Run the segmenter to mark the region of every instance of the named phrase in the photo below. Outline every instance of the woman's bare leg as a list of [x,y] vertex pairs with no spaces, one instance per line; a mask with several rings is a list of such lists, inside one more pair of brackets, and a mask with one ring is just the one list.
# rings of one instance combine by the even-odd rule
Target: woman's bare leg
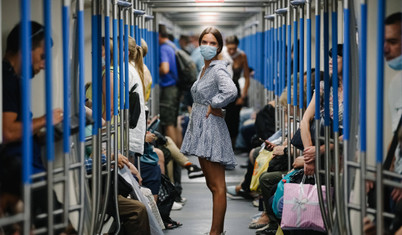
[[203,158],[199,158],[200,164],[205,176],[207,185],[211,192],[213,197],[213,212],[212,223],[210,233],[212,235],[218,235],[222,233],[224,229],[224,219],[226,211],[227,204],[226,195],[225,168],[224,166],[218,163],[211,162]]

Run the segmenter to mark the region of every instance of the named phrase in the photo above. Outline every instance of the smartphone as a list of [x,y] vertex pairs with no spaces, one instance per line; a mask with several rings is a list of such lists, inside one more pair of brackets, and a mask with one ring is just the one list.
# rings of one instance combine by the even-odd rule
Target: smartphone
[[147,130],[151,132],[152,133],[154,133],[157,128],[158,128],[160,121],[160,119],[159,118],[155,119],[148,127]]

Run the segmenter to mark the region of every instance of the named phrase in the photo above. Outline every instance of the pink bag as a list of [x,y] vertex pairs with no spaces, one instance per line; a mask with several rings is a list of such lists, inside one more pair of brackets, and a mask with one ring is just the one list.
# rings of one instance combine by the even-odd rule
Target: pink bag
[[[318,197],[317,188],[317,184],[313,185],[300,183],[301,184],[291,183],[286,183],[284,187],[283,208],[281,224],[281,228],[284,230],[292,230],[296,229],[321,231],[324,232],[326,231],[321,214]],[[325,194],[325,186],[322,186],[322,189],[324,198],[324,202],[326,201]]]

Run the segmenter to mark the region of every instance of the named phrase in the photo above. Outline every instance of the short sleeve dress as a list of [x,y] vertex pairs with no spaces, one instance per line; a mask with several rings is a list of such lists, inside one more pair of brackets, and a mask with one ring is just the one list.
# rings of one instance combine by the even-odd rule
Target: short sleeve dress
[[237,89],[230,76],[226,68],[227,62],[219,60],[213,60],[205,71],[203,77],[199,77],[192,87],[191,92],[194,101],[187,130],[185,134],[181,149],[181,152],[187,155],[193,155],[204,158],[212,162],[216,162],[222,164],[228,169],[233,169],[237,164],[236,159],[233,152],[230,135],[224,119],[210,114],[208,118],[205,117],[209,104],[213,108],[222,108],[235,100],[237,96]]

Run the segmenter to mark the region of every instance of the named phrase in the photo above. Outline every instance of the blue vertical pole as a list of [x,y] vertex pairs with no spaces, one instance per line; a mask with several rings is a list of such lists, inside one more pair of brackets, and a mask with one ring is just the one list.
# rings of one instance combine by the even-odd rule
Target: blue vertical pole
[[[349,122],[350,118],[349,114],[350,106],[350,100],[349,96],[350,90],[350,81],[349,77],[350,69],[350,19],[349,0],[344,0],[344,32],[343,59],[342,71],[343,83],[342,81],[343,89],[343,102],[344,106],[343,119],[343,129],[344,151],[344,160],[345,164],[344,171],[344,188],[345,186],[344,195],[345,199],[349,198],[349,193],[350,183],[348,180],[349,168],[348,170],[349,151],[348,153],[349,147]],[[350,229],[349,222],[350,224],[348,217],[349,213],[348,206],[348,200],[345,200],[345,215],[346,227]]]
[[64,113],[63,124],[63,145],[64,153],[69,153],[70,149],[70,143],[69,139],[70,135],[70,81],[69,45],[69,6],[63,6],[62,18],[63,18],[62,24],[63,34],[63,97],[64,95],[63,104]]
[[376,216],[377,234],[383,234],[384,229],[383,214],[383,184],[382,177],[383,147],[384,133],[383,135],[384,100],[384,62],[383,58],[384,48],[384,33],[385,28],[384,24],[385,14],[385,4],[386,4],[384,0],[378,0],[378,4],[377,13],[378,11],[377,33],[378,37],[377,38],[377,107],[376,124],[377,128],[376,149],[376,176],[376,195],[377,199],[376,204],[377,205],[376,212]]
[[294,26],[293,31],[294,36],[293,34],[293,104],[295,108],[298,104],[297,99],[298,98],[297,93],[298,64],[298,57],[299,59],[298,52],[298,31],[297,14],[297,10],[295,10],[294,13],[294,20],[293,24]]
[[79,139],[81,143],[85,142],[85,85],[84,70],[85,66],[84,53],[84,14],[83,9],[80,9],[77,14],[78,39],[78,45],[79,75]]
[[[85,80],[84,73],[85,69],[84,46],[84,4],[81,0],[78,5],[77,18],[77,25],[78,51],[79,73],[78,77],[79,95],[79,130],[80,152],[80,160],[82,163],[84,158],[85,130],[85,120],[86,116],[85,107]],[[78,229],[77,230],[78,234],[81,234],[83,230],[83,226],[84,208],[85,188],[84,183],[85,167],[86,166],[82,165],[80,171],[81,176],[80,183],[80,198],[81,210]]]
[[110,68],[110,64],[111,60],[110,55],[110,17],[107,13],[104,18],[105,26],[105,40],[104,44],[105,52],[105,73],[106,93],[106,103],[105,107],[106,113],[106,122],[111,121],[111,95]]
[[377,156],[376,161],[377,164],[382,164],[383,158],[383,114],[384,106],[383,108],[384,96],[384,62],[383,58],[384,48],[384,23],[383,23],[385,16],[385,0],[378,0],[378,24],[377,31],[378,35],[377,40],[377,96],[377,120],[376,124],[377,128],[377,135],[376,144],[377,148],[376,155]]
[[30,111],[31,85],[30,81],[32,68],[31,70],[31,36],[30,9],[31,11],[30,1],[26,0],[21,0],[21,30],[20,34],[21,58],[21,88],[22,116],[21,118],[22,122],[22,160],[23,170],[22,174],[24,186],[24,234],[30,234],[30,195],[30,190],[32,166],[32,121],[30,117]]
[[124,94],[125,92],[124,98],[125,96],[125,102],[124,109],[128,110],[129,106],[129,95],[128,97],[129,91],[129,61],[128,56],[129,52],[128,47],[129,46],[128,37],[129,31],[128,20],[125,20],[124,29],[124,48],[125,52],[124,53],[125,71],[125,89]]
[[282,88],[281,86],[282,91],[285,89],[286,85],[286,19],[284,15],[283,18],[282,35],[283,40],[282,43]]
[[99,97],[98,90],[98,69],[99,71],[98,64],[98,42],[97,38],[98,24],[97,18],[96,14],[92,15],[92,65],[92,97],[93,117],[94,123],[92,131],[93,136],[98,134],[98,129],[99,125],[98,120],[98,95]]
[[[329,25],[328,12],[325,11],[324,14],[324,93],[325,109],[324,107],[325,113],[325,126],[328,126],[329,124],[329,90],[330,86],[329,81],[329,60],[328,56],[329,44]],[[335,113],[334,116],[336,115],[337,116]],[[335,59],[336,61],[336,56]]]
[[[361,190],[365,189],[365,185],[366,157],[366,141],[367,143],[366,134],[366,118],[367,120],[366,112],[367,92],[366,94],[367,78],[367,72],[366,74],[367,66],[367,10],[367,6],[366,1],[361,1],[361,13],[359,39],[359,83],[360,105],[360,145],[361,179]],[[366,215],[366,194],[362,193],[361,198],[361,229],[365,228],[364,227],[363,220]]]
[[300,63],[299,68],[300,73],[299,74],[300,79],[299,82],[300,83],[299,88],[299,107],[301,111],[304,107],[304,103],[304,56],[304,7],[302,6],[300,6],[300,12],[301,10],[300,17],[300,44],[299,63]]
[[[279,64],[278,75],[278,96],[280,96],[282,92],[282,65],[283,67],[282,60],[282,39],[283,41],[282,34],[282,29],[281,25],[278,24],[278,60]],[[278,22],[281,17],[282,16],[278,16]]]
[[[113,33],[113,82],[113,114],[116,118],[118,114],[118,86],[119,82],[118,75],[119,70],[118,69],[118,46],[117,48],[118,42],[117,37],[118,25],[118,21],[116,16],[114,16],[113,21],[113,29],[112,27]],[[118,120],[114,120],[115,123]],[[117,136],[116,133],[115,136]]]
[[[333,111],[335,114],[339,113],[338,98],[338,63],[337,59],[338,55],[337,46],[338,42],[337,17],[337,11],[333,11],[332,14],[332,76],[333,98]],[[333,128],[334,132],[339,132],[339,115],[333,115]]]
[[271,64],[270,68],[271,66],[270,73],[271,73],[270,78],[270,85],[272,93],[273,95],[275,90],[274,79],[274,62],[275,54],[274,50],[275,46],[274,47],[275,41],[275,29],[274,24],[272,24],[271,37],[271,41],[270,45],[271,49],[270,51],[271,51],[270,55],[271,59],[270,58]]
[[123,51],[124,47],[123,40],[124,35],[123,32],[123,20],[122,13],[120,10],[119,27],[119,61],[120,81],[120,110],[123,110],[124,108],[124,77],[125,79],[124,75],[123,60],[124,60],[123,55]]
[[274,48],[273,53],[273,76],[274,90],[274,94],[277,95],[278,95],[278,89],[277,72],[277,37],[277,29],[275,24],[274,27],[274,35],[273,44]]
[[53,146],[54,138],[53,115],[52,106],[53,108],[52,101],[52,57],[51,26],[52,28],[51,21],[51,0],[44,0],[44,12],[45,34],[45,78],[45,83],[46,105],[46,145],[47,161],[54,161],[54,144]]
[[98,58],[97,62],[98,64],[97,76],[98,82],[98,97],[97,95],[98,103],[98,116],[97,114],[98,120],[98,128],[101,129],[102,127],[102,113],[103,109],[102,94],[102,83],[103,85],[102,78],[102,59],[101,61],[102,55],[101,53],[102,49],[102,15],[100,10],[99,10],[96,18],[98,23],[97,24],[98,29],[97,32],[97,40]]
[[[310,9],[307,9],[308,12],[306,21],[307,27],[307,70],[307,106],[310,102],[312,97],[311,84],[311,41],[311,16]],[[317,69],[317,73],[319,70],[320,69]]]
[[[324,124],[325,126],[329,126],[329,114],[330,116],[329,109],[330,86],[329,81],[329,54],[328,56],[329,50],[329,22],[328,11],[324,11],[324,23],[323,27],[324,31],[324,39],[323,43],[324,49]],[[334,113],[334,115],[338,115],[336,114]]]
[[[290,108],[289,104],[290,105],[292,104],[291,97],[291,43],[292,39],[291,34],[291,25],[290,18],[291,10],[290,12],[291,7],[289,5],[288,16],[287,35],[287,102],[289,110]],[[290,112],[290,110],[287,111]]]
[[321,41],[320,32],[320,15],[316,13],[315,18],[316,19],[315,26],[315,31],[316,29],[315,38],[316,36],[315,45],[315,67],[317,72],[315,74],[315,119],[318,120],[320,119],[320,69],[320,39]]
[[23,181],[25,185],[29,185],[31,181],[30,177],[32,170],[32,128],[31,130],[32,121],[30,117],[31,103],[30,105],[31,89],[31,84],[30,79],[32,75],[31,73],[32,71],[31,67],[32,63],[31,52],[31,33],[30,12],[31,8],[30,5],[30,1],[26,0],[21,0],[21,31],[20,33],[22,61],[21,75],[22,79],[21,85],[22,89],[21,100],[22,98],[22,122],[23,130],[22,135],[23,169]]
[[361,7],[361,29],[359,37],[359,62],[360,86],[359,85],[360,91],[359,90],[360,98],[360,137],[360,142],[361,144],[360,149],[362,152],[366,152],[366,118],[367,120],[366,113],[366,108],[367,96],[366,92],[367,80],[366,82],[367,76],[367,71],[366,73],[367,65],[367,21],[366,23],[367,17],[367,4],[362,2]]

